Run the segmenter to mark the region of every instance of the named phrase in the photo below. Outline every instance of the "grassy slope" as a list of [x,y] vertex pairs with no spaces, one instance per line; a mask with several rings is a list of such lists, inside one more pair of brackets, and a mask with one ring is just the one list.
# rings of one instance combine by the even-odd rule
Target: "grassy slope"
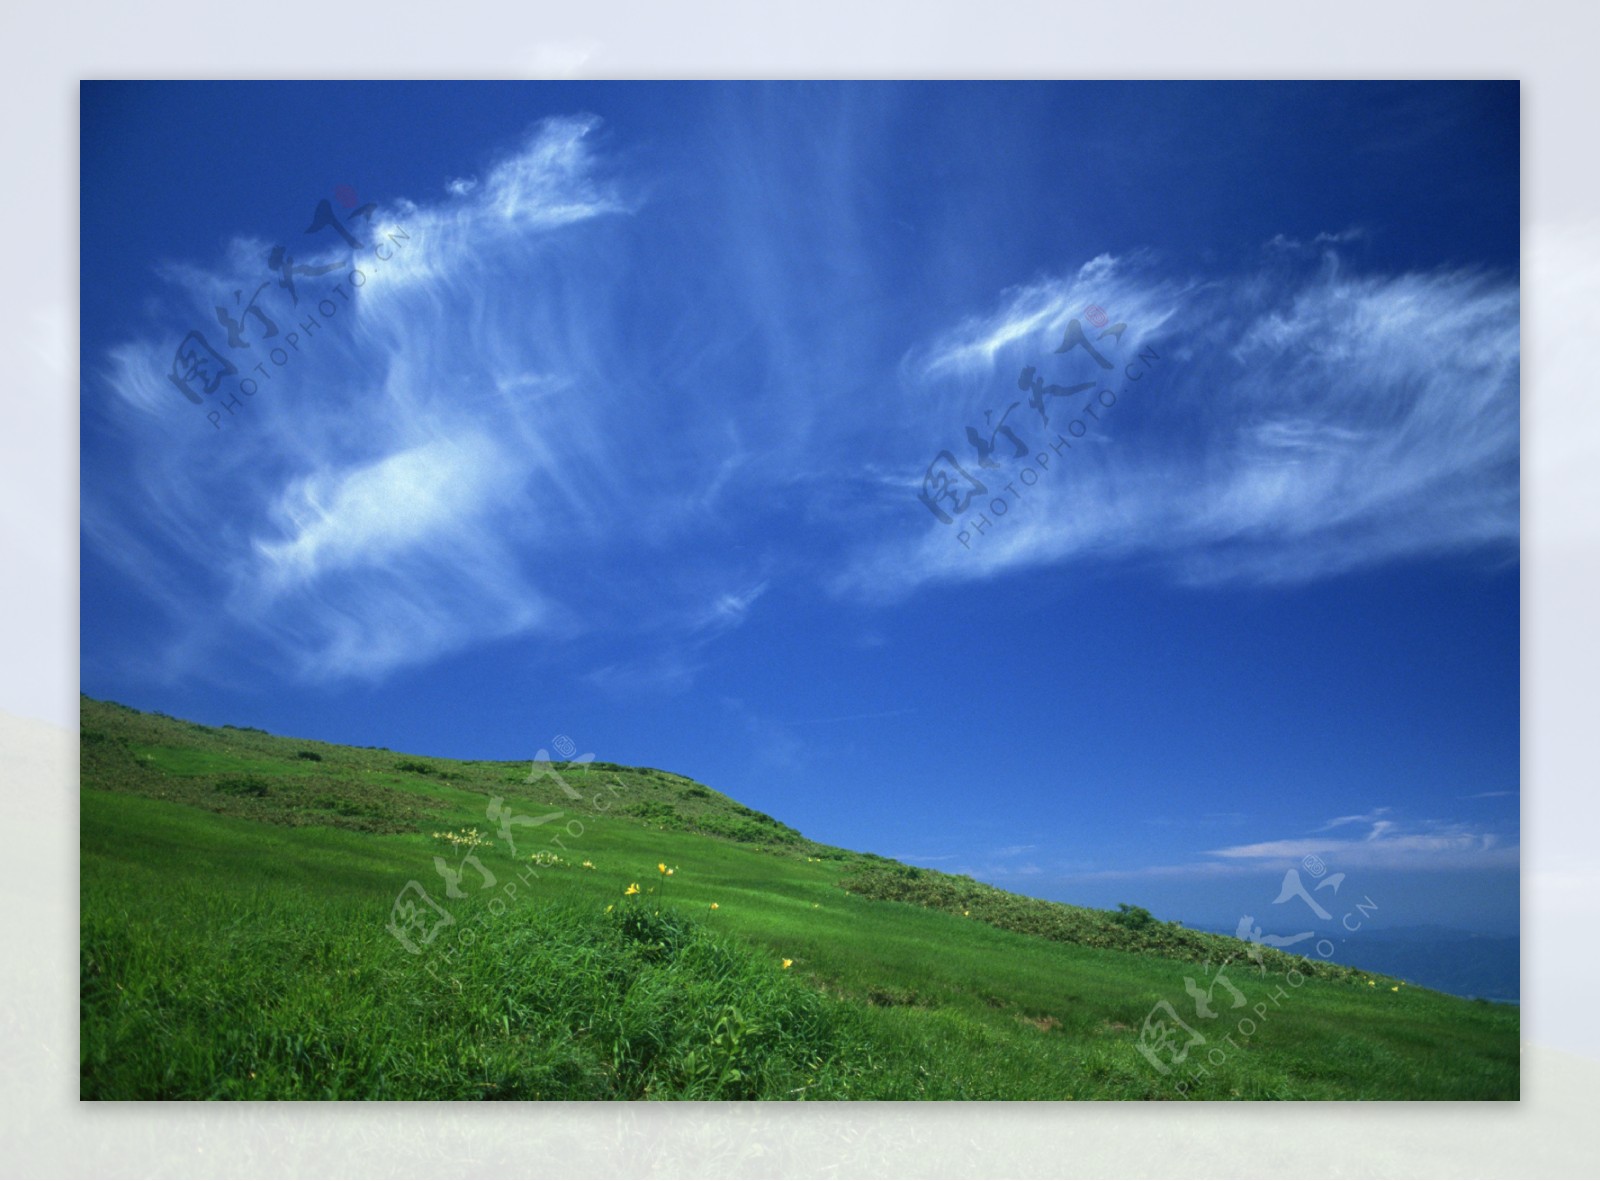
[[[85,1098],[1177,1098],[1177,1091],[1137,1053],[1137,1031],[1154,1004],[1165,999],[1212,1041],[1185,1064],[1210,1070],[1188,1088],[1192,1098],[1516,1098],[1518,1085],[1518,1013],[1319,964],[1297,988],[1284,982],[1288,958],[1272,957],[1265,977],[1241,958],[1228,973],[1249,999],[1237,1012],[1218,989],[1216,1021],[1199,1021],[1182,981],[1243,946],[1163,924],[1132,931],[1104,912],[1048,904],[810,842],[778,823],[677,775],[599,765],[568,779],[585,797],[574,803],[550,779],[527,785],[528,764],[444,761],[205,727],[83,699],[81,1089]],[[517,830],[520,872],[499,840],[477,852],[498,883],[485,891],[469,869],[462,901],[447,900],[432,858],[461,856],[430,833],[488,824],[484,810],[493,795],[534,816],[559,807],[576,836],[553,825]],[[415,957],[385,930],[396,894],[414,878],[458,920]],[[529,873],[529,853],[554,850],[569,864]],[[1262,1003],[1267,1015],[1247,1040],[1234,1031]]]

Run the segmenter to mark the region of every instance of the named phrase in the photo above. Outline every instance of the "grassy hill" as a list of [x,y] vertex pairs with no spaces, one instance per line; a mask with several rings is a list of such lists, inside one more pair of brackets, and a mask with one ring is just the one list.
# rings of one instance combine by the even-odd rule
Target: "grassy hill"
[[[213,728],[83,698],[81,763],[81,1094],[83,1098],[686,1099],[1515,1099],[1518,1094],[1518,1012],[1160,922],[1135,907],[1113,913],[1024,898],[976,882],[824,845],[710,788],[669,772],[594,762],[530,776],[530,762],[456,761],[277,737],[251,728]],[[1151,1014],[1179,1039],[1162,1044]]]

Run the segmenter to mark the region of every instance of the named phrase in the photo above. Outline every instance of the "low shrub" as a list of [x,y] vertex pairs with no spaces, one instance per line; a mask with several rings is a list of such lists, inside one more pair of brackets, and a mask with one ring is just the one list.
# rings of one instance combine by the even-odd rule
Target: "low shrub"
[[658,822],[673,822],[679,820],[679,814],[674,804],[657,801],[640,801],[628,805],[621,810],[622,814],[636,817],[643,820]]
[[1132,930],[1141,930],[1149,927],[1156,921],[1151,913],[1145,908],[1124,903],[1118,903],[1118,911],[1110,915],[1111,921]]
[[838,884],[847,891],[868,898],[904,902],[983,922],[1005,930],[1083,946],[1148,953],[1196,963],[1249,961],[1281,973],[1293,968],[1308,976],[1349,981],[1362,975],[1355,970],[1335,963],[1313,961],[1272,948],[1249,944],[1235,938],[1190,930],[1155,919],[1146,909],[1125,904],[1115,913],[1013,894],[966,877],[890,862],[865,860]]
[[258,777],[246,776],[220,779],[215,782],[213,790],[225,794],[239,796],[266,797],[270,790],[268,782]]

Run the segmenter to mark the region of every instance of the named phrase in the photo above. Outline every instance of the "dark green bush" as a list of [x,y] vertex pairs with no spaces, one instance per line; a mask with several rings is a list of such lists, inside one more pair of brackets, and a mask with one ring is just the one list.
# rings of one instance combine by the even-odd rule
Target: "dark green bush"
[[1120,903],[1117,912],[1111,915],[1111,921],[1132,930],[1140,930],[1150,927],[1155,921],[1154,916],[1145,908],[1124,903]]
[[798,843],[802,838],[798,832],[775,822],[763,822],[741,816],[725,816],[717,814],[709,814],[696,817],[693,823],[696,829],[709,834],[726,837],[742,843],[764,845],[784,845]]
[[216,780],[214,790],[225,794],[239,796],[266,797],[269,793],[269,783],[259,777],[247,776],[245,777],[233,777]]
[[671,959],[680,949],[685,941],[687,928],[685,923],[670,911],[648,910],[643,906],[625,905],[616,914],[618,924],[624,935],[640,947],[641,954],[650,962],[662,962]]
[[640,801],[628,805],[621,810],[622,814],[637,817],[646,821],[667,822],[679,820],[679,814],[675,805],[657,801]]

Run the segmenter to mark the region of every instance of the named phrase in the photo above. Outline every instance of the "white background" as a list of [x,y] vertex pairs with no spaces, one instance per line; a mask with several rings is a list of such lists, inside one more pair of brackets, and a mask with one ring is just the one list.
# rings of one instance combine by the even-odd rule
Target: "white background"
[[[0,554],[0,817],[4,820],[0,966],[0,1171],[10,1176],[1235,1176],[1600,1176],[1591,1111],[1600,1091],[1600,1018],[1593,953],[1600,883],[1589,845],[1600,817],[1594,798],[1600,634],[1590,608],[1600,588],[1598,380],[1583,356],[1600,338],[1600,214],[1595,156],[1600,5],[1592,3],[1191,3],[849,2],[775,3],[376,3],[240,0],[122,6],[8,2],[0,16],[5,99],[4,280],[0,285],[8,379],[0,389]],[[80,1104],[77,1100],[77,150],[79,78],[1514,78],[1523,80],[1524,410],[1524,1098],[1519,1104],[783,1105],[296,1105]]]

